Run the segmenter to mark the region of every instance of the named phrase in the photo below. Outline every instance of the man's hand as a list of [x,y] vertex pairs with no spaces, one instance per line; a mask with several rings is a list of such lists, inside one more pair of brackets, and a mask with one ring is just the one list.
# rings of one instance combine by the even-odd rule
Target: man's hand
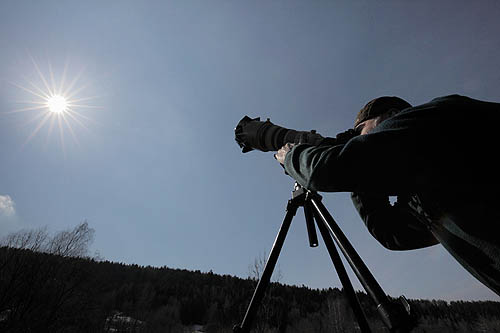
[[281,164],[284,165],[285,158],[287,153],[294,147],[294,144],[290,143],[288,143],[281,148],[280,148],[274,156],[277,161]]

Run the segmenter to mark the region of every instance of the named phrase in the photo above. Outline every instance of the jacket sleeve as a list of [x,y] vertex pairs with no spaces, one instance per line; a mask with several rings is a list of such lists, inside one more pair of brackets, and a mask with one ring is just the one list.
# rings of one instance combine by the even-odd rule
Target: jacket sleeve
[[[409,188],[415,189],[415,179],[428,179],[420,174],[426,169],[421,166],[422,160],[411,144],[404,145],[395,133],[388,131],[355,137],[345,144],[331,146],[327,145],[314,146],[307,144],[296,145],[286,156],[284,165],[286,172],[300,184],[307,189],[322,192],[378,192],[393,195],[408,191]],[[374,178],[373,175],[380,175]]]
[[386,248],[392,250],[407,250],[423,248],[440,243],[438,241],[422,222],[419,221],[412,213],[404,197],[398,197],[398,201],[393,205],[391,205],[387,196],[362,193],[351,193],[352,200],[361,218],[367,227],[372,236]]

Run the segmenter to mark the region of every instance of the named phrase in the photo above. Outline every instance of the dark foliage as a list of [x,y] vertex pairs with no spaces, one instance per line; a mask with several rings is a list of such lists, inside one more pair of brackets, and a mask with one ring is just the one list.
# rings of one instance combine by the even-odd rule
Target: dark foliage
[[[0,247],[0,332],[101,332],[105,331],[124,332],[182,332],[192,325],[203,325],[206,332],[231,332],[231,327],[242,319],[255,286],[255,280],[178,269],[146,267],[34,252],[30,250]],[[289,286],[273,283],[265,304],[260,310],[255,326],[255,332],[345,332],[356,331],[353,315],[339,289],[315,290],[306,287]],[[500,331],[500,302],[452,302],[421,300],[410,300],[411,305],[418,317],[419,326],[414,332],[491,332]],[[364,293],[357,293],[374,332],[386,332],[371,301]]]

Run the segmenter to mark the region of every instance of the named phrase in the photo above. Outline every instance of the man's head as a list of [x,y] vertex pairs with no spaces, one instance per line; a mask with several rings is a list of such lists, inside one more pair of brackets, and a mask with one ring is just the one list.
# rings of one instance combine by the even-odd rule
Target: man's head
[[359,112],[356,118],[354,125],[355,130],[362,134],[366,134],[384,120],[405,109],[411,107],[411,104],[398,97],[383,96],[372,100],[365,105]]

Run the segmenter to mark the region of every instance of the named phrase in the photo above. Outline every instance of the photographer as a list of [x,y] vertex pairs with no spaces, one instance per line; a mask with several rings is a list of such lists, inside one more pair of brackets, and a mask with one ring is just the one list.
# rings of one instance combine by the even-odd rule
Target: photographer
[[[338,192],[343,191],[351,192],[354,204],[371,234],[385,247],[392,250],[406,250],[426,247],[440,243],[474,276],[500,296],[500,238],[497,232],[500,214],[497,208],[497,193],[500,166],[497,154],[499,139],[495,129],[500,122],[500,104],[475,100],[464,96],[452,95],[435,99],[428,103],[414,107],[398,97],[381,97],[371,101],[358,113],[354,128],[358,135],[345,143],[329,145],[287,144],[278,151],[275,157],[284,166],[287,173],[309,190]],[[391,205],[388,196],[398,196],[397,202]]]

